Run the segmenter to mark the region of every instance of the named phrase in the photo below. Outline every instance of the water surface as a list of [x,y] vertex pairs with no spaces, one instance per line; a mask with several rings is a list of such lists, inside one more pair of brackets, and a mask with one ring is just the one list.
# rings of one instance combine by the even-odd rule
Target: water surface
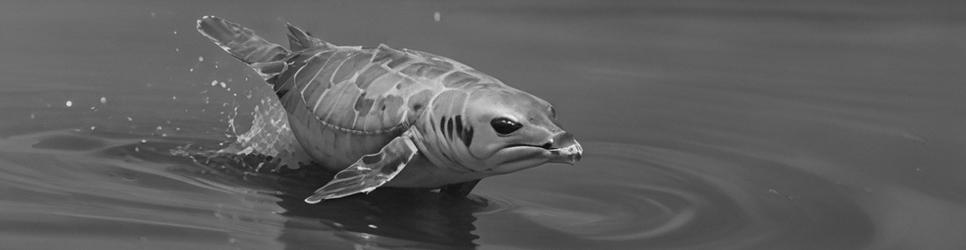
[[[966,249],[966,153],[966,84],[966,7],[956,1],[805,1],[674,1],[660,4],[617,1],[498,1],[453,3],[433,1],[305,1],[281,4],[264,1],[226,1],[189,4],[133,1],[69,2],[7,1],[0,5],[0,75],[0,223],[0,244],[5,249],[272,249],[342,248],[385,249],[465,248],[498,249]],[[554,103],[564,126],[579,137],[587,152],[578,166],[552,165],[484,180],[468,199],[447,199],[429,190],[381,189],[370,194],[308,205],[300,201],[328,177],[309,167],[288,169],[297,158],[266,86],[254,74],[194,32],[194,19],[212,13],[252,27],[270,40],[284,43],[284,22],[292,22],[335,44],[388,45],[428,51],[454,58]],[[230,153],[254,148],[277,157]]]

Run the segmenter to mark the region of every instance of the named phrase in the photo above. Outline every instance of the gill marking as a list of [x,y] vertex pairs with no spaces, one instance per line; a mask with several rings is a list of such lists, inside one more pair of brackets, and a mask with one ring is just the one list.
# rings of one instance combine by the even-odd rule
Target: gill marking
[[[464,134],[465,130],[464,132],[461,125],[460,128],[460,137],[469,153],[469,147],[472,141],[472,131],[471,126],[467,126],[467,130],[470,134],[468,135]],[[469,101],[473,95],[470,91],[463,100],[462,108],[459,113],[461,114],[457,117],[461,119],[463,117],[467,117],[467,119],[471,119],[466,114],[466,108],[469,104]],[[475,158],[477,157],[471,154],[473,153],[469,154]],[[471,124],[466,124],[469,125]]]
[[437,131],[436,135],[442,134],[443,129],[445,122],[445,116],[441,117],[440,120],[439,125],[437,130],[434,126],[434,131]]
[[[439,127],[439,133],[452,142],[456,142],[457,138],[463,144],[472,157],[479,159],[478,157],[469,152],[469,146],[471,145],[473,137],[473,130],[471,124],[464,124],[464,117],[471,119],[466,115],[466,111],[472,93],[463,89],[457,88],[443,87],[445,90],[439,93],[441,94],[449,90],[458,91],[464,93],[463,98],[461,97],[462,105],[459,105],[460,109],[453,117],[444,117],[445,121],[441,119]],[[446,75],[461,71],[457,70],[453,70],[445,74],[442,74],[438,82],[442,84],[441,79],[444,79]],[[450,108],[447,110],[452,110],[456,103],[448,103]]]
[[[466,132],[469,127],[464,125],[464,120],[470,120],[466,114],[467,107],[472,93],[464,89],[460,89],[461,94],[461,98],[453,101],[455,102],[449,105],[453,106],[458,105],[459,109],[454,116],[450,117],[447,125],[447,129],[450,142],[451,150],[464,152],[472,158],[479,159],[479,158],[472,154],[469,148],[472,138],[467,136]],[[471,172],[477,172],[477,170],[468,167],[460,163],[459,166]],[[460,145],[461,143],[464,147],[460,148],[456,145]],[[450,110],[454,110],[451,107]]]

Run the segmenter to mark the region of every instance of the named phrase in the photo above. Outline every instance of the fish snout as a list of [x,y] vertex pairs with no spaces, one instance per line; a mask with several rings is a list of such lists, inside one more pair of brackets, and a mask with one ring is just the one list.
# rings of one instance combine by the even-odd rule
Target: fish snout
[[551,154],[551,158],[550,162],[571,164],[572,165],[582,158],[582,148],[573,135],[567,132],[563,132],[554,136],[547,145],[550,145],[548,149]]

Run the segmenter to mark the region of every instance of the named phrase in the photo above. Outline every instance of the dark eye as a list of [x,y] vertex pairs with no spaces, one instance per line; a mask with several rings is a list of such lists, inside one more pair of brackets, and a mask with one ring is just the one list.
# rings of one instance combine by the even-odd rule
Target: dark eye
[[496,132],[502,135],[505,135],[513,132],[523,127],[523,125],[507,118],[496,118],[491,121],[491,125]]

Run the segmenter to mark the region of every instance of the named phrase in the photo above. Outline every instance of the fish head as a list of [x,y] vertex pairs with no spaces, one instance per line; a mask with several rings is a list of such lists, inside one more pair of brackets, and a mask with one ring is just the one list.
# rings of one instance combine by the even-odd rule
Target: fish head
[[476,160],[474,164],[467,164],[473,167],[498,174],[509,173],[541,165],[545,163],[563,163],[572,165],[581,159],[582,148],[573,135],[562,128],[556,118],[556,111],[550,103],[526,92],[504,86],[498,88],[481,88],[469,93],[463,113],[472,132],[472,142],[466,145],[467,153]]

